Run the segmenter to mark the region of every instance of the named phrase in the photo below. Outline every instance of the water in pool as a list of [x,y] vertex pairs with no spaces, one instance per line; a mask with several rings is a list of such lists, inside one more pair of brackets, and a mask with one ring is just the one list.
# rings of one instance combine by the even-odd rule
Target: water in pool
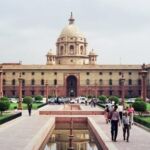
[[72,139],[72,146],[74,150],[100,150],[100,149],[96,143],[96,139],[95,138],[88,129],[86,124],[74,124],[72,132],[69,125],[64,123],[63,124],[61,123],[57,124],[56,125],[55,129],[48,140],[47,144],[45,146],[44,150],[69,150],[69,146],[70,142],[69,143],[71,132],[73,136]]

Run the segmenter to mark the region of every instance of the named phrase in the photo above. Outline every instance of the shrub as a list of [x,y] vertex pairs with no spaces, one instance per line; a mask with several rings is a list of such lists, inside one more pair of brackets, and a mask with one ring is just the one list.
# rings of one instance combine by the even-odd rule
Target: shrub
[[32,102],[33,101],[31,96],[26,96],[23,98],[23,102],[27,104],[31,104]]
[[9,99],[6,97],[2,97],[0,100],[0,106],[1,116],[3,112],[4,111],[5,111],[9,109],[10,103]]
[[111,102],[114,101],[116,105],[117,104],[119,103],[119,98],[116,96],[110,96],[109,99]]
[[93,97],[90,95],[89,94],[88,99],[91,99]]
[[144,101],[142,98],[138,97],[134,100],[137,101]]
[[42,101],[43,100],[43,96],[39,95],[37,96],[35,96],[35,101]]
[[146,103],[143,101],[137,101],[132,104],[134,105],[132,105],[135,111],[140,112],[138,113],[142,115],[142,113],[146,111]]
[[8,97],[4,97],[6,96],[0,98],[0,100],[6,101],[4,100],[9,101]]
[[99,99],[102,103],[106,103],[106,101],[107,97],[105,95],[101,95],[100,97],[99,95]]

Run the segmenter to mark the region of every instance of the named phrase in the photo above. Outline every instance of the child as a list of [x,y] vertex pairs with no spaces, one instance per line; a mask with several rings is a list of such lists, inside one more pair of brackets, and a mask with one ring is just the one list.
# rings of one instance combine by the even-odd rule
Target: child
[[[123,135],[124,141],[125,139],[128,143],[129,141],[130,129],[131,123],[131,119],[128,113],[126,112],[125,112],[122,119],[123,127]],[[126,134],[127,132],[127,136],[126,138]]]

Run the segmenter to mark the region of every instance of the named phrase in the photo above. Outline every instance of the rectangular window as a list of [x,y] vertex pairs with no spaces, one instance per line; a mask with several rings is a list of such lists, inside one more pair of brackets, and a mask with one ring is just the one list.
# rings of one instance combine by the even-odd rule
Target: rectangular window
[[36,73],[32,72],[32,76],[33,75]]
[[127,73],[130,75],[132,75],[132,72]]
[[57,75],[57,72],[54,72],[54,75]]
[[112,75],[112,72],[109,72],[109,75]]
[[104,73],[100,72],[99,71],[99,75],[102,75]]
[[15,72],[13,72],[12,75],[15,75]]
[[22,75],[25,75],[25,72],[22,72]]
[[88,72],[85,74],[89,75],[91,73]]
[[119,71],[119,75],[122,75],[121,71],[120,73]]
[[44,72],[41,72],[41,75],[44,75]]
[[3,72],[3,76],[4,75],[7,73]]

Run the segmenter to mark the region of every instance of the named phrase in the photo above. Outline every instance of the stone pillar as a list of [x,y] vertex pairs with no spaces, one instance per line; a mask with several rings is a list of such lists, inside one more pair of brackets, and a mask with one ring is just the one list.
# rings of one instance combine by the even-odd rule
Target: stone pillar
[[145,102],[146,100],[147,94],[146,81],[147,74],[148,72],[145,67],[145,64],[142,65],[142,69],[140,73],[140,74],[142,77],[142,84],[141,89],[142,87],[141,92],[141,99],[142,97]]
[[95,80],[95,96],[97,99],[97,80]]
[[48,103],[48,81],[46,81],[46,87],[45,85],[46,91],[45,89],[46,93],[46,103]]
[[124,82],[125,82],[124,75],[122,73],[121,84],[121,97],[122,101],[121,102],[124,110],[125,107],[125,104],[124,99],[125,95]]
[[19,97],[18,106],[18,110],[22,110],[22,81],[23,79],[21,77],[21,72],[20,75],[18,79],[19,81]]
[[0,66],[0,98],[3,97],[3,75],[2,66]]

